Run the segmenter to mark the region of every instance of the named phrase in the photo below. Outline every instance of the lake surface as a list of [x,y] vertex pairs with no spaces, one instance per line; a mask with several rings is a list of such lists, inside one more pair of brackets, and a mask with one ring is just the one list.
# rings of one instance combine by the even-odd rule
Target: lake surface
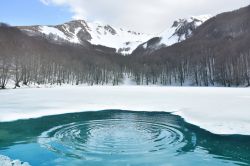
[[250,137],[237,135],[226,136],[213,134],[185,122],[182,118],[166,113],[138,112],[134,112],[115,110],[106,110],[108,111],[78,113],[52,116],[34,119],[11,122],[0,123],[0,154],[16,159],[27,162],[31,165],[38,166],[69,165],[104,166],[153,166],[186,165],[250,165]]

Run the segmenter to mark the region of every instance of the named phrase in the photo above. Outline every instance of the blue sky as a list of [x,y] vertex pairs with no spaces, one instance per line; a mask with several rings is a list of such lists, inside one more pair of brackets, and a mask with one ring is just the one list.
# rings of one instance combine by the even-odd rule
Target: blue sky
[[69,11],[67,7],[62,6],[58,7],[54,5],[45,5],[39,0],[1,0],[0,5],[0,22],[4,22],[9,24],[12,25],[28,25],[41,24],[45,25],[50,24],[55,24],[62,23],[66,21],[71,20],[72,15]]

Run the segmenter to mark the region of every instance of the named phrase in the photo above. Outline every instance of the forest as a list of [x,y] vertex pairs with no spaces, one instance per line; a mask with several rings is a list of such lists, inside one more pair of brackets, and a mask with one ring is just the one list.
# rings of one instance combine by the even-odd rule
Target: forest
[[221,14],[211,19],[206,22],[194,32],[193,36],[182,42],[169,47],[165,47],[152,51],[137,52],[127,56],[120,55],[112,49],[99,46],[93,46],[87,42],[83,45],[72,44],[63,42],[51,42],[49,38],[38,36],[28,36],[15,27],[11,27],[2,23],[0,26],[0,88],[5,89],[7,85],[12,83],[14,89],[22,85],[39,84],[48,84],[55,85],[68,84],[77,85],[81,84],[96,85],[117,85],[122,84],[125,77],[128,77],[138,85],[161,85],[196,86],[250,86],[250,20],[250,6],[233,12]]

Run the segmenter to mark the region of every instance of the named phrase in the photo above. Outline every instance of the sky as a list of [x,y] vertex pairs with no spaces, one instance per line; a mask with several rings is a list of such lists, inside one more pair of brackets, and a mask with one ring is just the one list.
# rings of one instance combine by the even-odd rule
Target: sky
[[250,0],[2,0],[0,3],[0,22],[4,22],[13,25],[54,25],[66,22],[73,19],[83,19],[91,22],[96,21],[106,23],[116,27],[131,29],[139,32],[152,33],[158,33],[171,26],[174,21],[180,18],[187,18],[191,16],[196,16],[206,14],[215,15],[219,13],[233,10],[250,4]]

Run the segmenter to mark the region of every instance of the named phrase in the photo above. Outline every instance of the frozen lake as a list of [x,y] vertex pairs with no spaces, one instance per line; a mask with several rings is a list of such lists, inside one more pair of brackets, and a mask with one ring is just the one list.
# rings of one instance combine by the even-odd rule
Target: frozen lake
[[125,86],[92,86],[74,87],[66,87],[31,89],[26,89],[6,90],[0,91],[0,121],[10,121],[20,119],[24,119],[40,117],[48,115],[52,115],[76,112],[95,111],[110,109],[115,109],[139,111],[148,111],[169,112],[182,117],[188,122],[196,125],[213,133],[220,134],[235,134],[250,135],[250,88],[222,88],[168,87]]

